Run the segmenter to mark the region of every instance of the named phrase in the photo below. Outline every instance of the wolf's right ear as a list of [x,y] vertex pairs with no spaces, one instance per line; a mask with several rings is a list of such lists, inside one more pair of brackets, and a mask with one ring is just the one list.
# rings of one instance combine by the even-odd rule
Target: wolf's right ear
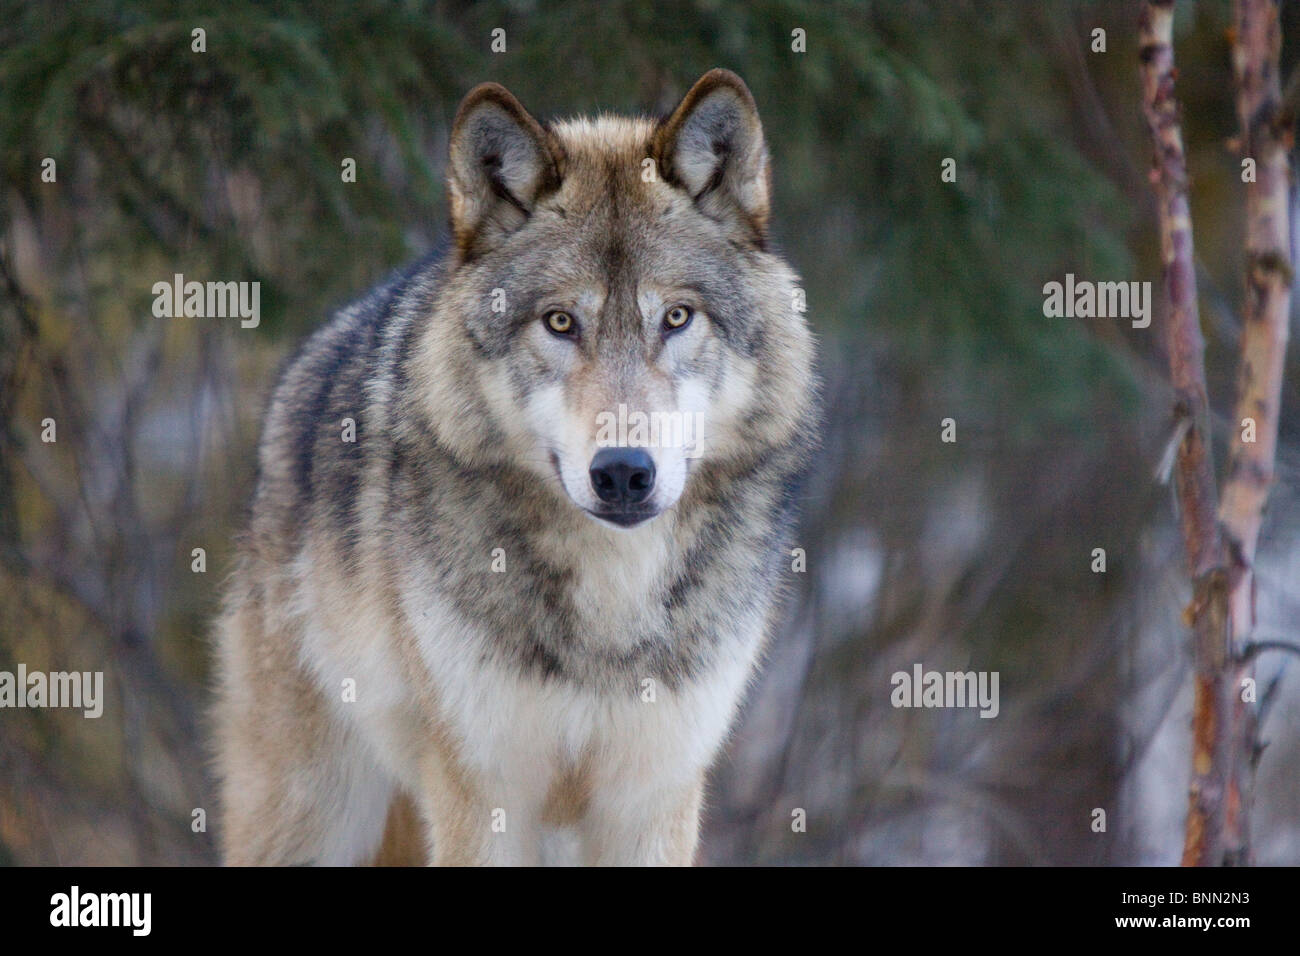
[[458,249],[465,257],[483,253],[524,224],[541,196],[559,186],[561,149],[555,137],[542,127],[502,85],[486,82],[474,88],[463,100],[453,123],[450,138],[448,181],[452,227]]

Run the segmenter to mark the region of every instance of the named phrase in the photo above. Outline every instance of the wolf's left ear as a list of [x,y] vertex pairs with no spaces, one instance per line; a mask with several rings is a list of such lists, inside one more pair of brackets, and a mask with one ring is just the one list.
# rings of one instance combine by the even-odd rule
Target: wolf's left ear
[[756,105],[750,92],[738,75],[725,69],[713,69],[699,79],[668,118],[660,123],[651,142],[654,159],[666,180],[685,189],[706,215],[749,234],[760,246],[765,241],[770,207],[770,174],[768,154]]
[[451,128],[448,173],[452,228],[458,247],[465,256],[483,252],[523,225],[532,212],[539,197],[559,186],[561,150],[556,139],[527,112],[513,95],[498,83],[484,83],[474,88],[463,100]]

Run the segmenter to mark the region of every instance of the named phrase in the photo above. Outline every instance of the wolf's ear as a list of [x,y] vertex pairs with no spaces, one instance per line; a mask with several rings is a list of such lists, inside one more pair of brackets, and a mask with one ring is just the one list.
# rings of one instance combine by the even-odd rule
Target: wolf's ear
[[668,118],[660,123],[651,142],[654,159],[666,180],[685,189],[706,215],[746,232],[761,245],[766,237],[770,203],[770,174],[767,150],[755,102],[745,83],[731,71],[714,68],[699,79]]
[[486,251],[525,222],[540,196],[558,187],[560,178],[560,151],[558,143],[523,107],[513,95],[498,83],[484,83],[474,88],[463,101],[454,120],[450,136],[448,175],[452,230],[462,255]]

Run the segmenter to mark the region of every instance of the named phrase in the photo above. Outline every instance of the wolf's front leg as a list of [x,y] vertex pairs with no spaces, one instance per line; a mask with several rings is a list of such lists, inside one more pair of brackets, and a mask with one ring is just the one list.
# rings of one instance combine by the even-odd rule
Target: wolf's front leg
[[421,812],[428,831],[430,844],[429,861],[434,866],[534,866],[540,864],[540,847],[538,814],[533,806],[502,786],[496,786],[479,774],[467,774],[440,760],[431,761],[424,775],[425,788],[420,800]]
[[638,793],[628,789],[601,792],[593,795],[583,827],[584,861],[590,865],[615,866],[653,865],[692,866],[698,839],[699,819],[702,805],[703,779],[685,787],[660,790],[653,793]]

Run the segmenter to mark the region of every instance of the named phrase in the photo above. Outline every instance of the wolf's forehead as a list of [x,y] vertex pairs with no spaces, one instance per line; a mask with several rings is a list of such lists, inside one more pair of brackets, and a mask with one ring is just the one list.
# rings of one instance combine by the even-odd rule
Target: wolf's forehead
[[593,118],[582,117],[555,122],[551,129],[563,146],[567,157],[574,162],[598,164],[613,159],[624,159],[637,166],[649,153],[649,144],[655,125],[648,119],[603,115]]
[[650,154],[650,141],[655,126],[648,120],[609,116],[602,116],[594,119],[584,118],[562,121],[551,128],[563,149],[563,177],[558,196],[568,211],[581,215],[601,211],[616,215],[649,202],[657,191],[653,187],[659,175],[647,176]]

